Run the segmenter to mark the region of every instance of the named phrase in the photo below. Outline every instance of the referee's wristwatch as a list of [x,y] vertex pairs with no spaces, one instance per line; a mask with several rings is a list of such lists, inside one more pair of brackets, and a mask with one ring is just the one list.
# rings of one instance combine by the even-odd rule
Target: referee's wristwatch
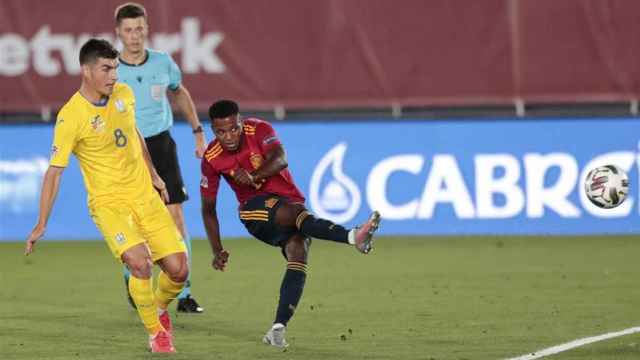
[[203,128],[200,124],[198,127],[192,130],[192,131],[194,134],[201,133],[203,132]]

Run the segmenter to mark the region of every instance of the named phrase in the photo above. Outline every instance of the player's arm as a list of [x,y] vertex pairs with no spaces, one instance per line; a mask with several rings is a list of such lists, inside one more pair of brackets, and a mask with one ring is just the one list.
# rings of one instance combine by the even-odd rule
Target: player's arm
[[44,236],[49,218],[56,198],[58,193],[62,174],[68,164],[70,155],[74,150],[80,135],[80,130],[76,115],[72,110],[68,110],[65,106],[58,114],[54,131],[54,135],[49,166],[44,175],[41,190],[39,206],[39,216],[36,224],[26,240],[25,255],[29,255],[32,252],[37,241]]
[[171,91],[173,103],[183,115],[191,126],[195,139],[196,148],[195,151],[197,157],[201,159],[206,149],[207,144],[204,130],[198,117],[194,103],[189,92],[185,86],[181,84],[176,89]]
[[58,193],[61,177],[65,167],[50,166],[45,173],[42,185],[39,207],[39,215],[38,220],[32,231],[27,239],[25,249],[25,255],[29,255],[34,249],[35,243],[44,235],[50,214]]
[[201,208],[202,217],[208,239],[214,255],[212,266],[217,270],[224,271],[229,254],[223,247],[221,242],[218,219],[216,211],[216,200],[202,195]]
[[287,168],[288,164],[285,151],[282,145],[280,144],[274,146],[266,153],[264,162],[261,165],[261,166],[252,173],[254,183],[259,184],[268,178],[272,176],[277,174],[284,169]]
[[227,262],[230,254],[223,248],[221,241],[218,219],[216,209],[216,202],[220,179],[220,174],[205,157],[201,162],[201,179],[200,183],[201,205],[201,214],[207,235],[214,257],[211,265],[217,270],[224,271]]
[[268,122],[260,122],[256,128],[256,136],[259,140],[260,149],[264,155],[264,160],[259,168],[252,172],[253,180],[255,184],[263,184],[268,178],[277,174],[288,166],[286,154],[284,147],[279,140],[273,127]]
[[256,129],[256,135],[259,140],[260,146],[265,158],[259,168],[250,173],[241,168],[231,174],[235,181],[240,184],[251,185],[258,188],[270,177],[277,174],[288,166],[286,155],[284,148],[271,125],[265,122],[261,122]]
[[162,198],[165,203],[169,203],[170,198],[164,182],[157,172],[154,166],[147,148],[146,143],[143,137],[138,129],[136,129],[137,134],[141,145],[144,159],[147,166],[151,175],[153,186],[159,191]]
[[279,144],[271,147],[266,153],[264,162],[262,163],[260,167],[252,172],[249,172],[243,168],[239,168],[231,172],[231,175],[237,183],[258,188],[270,177],[277,174],[288,166],[285,152],[281,144]]

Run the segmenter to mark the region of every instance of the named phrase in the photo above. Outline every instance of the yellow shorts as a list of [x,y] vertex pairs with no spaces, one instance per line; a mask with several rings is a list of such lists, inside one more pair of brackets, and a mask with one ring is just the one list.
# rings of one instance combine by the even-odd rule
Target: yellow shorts
[[121,201],[105,204],[96,204],[89,207],[91,217],[105,239],[114,256],[122,262],[121,255],[131,247],[144,242],[150,251],[153,262],[172,254],[186,251],[186,246],[167,208],[158,195],[145,201],[133,201],[125,202]]

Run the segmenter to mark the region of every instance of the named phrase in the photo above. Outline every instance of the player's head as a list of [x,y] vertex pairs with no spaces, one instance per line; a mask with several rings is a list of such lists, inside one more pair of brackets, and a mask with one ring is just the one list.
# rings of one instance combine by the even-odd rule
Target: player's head
[[209,114],[213,131],[217,139],[225,151],[236,151],[239,147],[241,142],[243,130],[242,121],[239,115],[239,108],[236,102],[229,100],[219,100],[211,105],[209,109]]
[[93,38],[87,41],[80,50],[79,59],[82,71],[83,83],[90,88],[98,93],[102,96],[109,96],[112,92],[117,78],[116,69],[118,65],[118,51],[106,40]]
[[139,4],[130,2],[118,6],[115,11],[116,33],[119,38],[122,42],[126,51],[133,53],[137,53],[144,51],[146,38],[148,34],[148,27],[147,14],[145,8]]

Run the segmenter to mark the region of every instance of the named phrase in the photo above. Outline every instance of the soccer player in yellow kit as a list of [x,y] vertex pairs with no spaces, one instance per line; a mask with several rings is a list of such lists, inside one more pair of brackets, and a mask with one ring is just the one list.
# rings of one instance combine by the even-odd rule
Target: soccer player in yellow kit
[[[88,205],[91,217],[104,237],[115,257],[127,265],[131,271],[129,289],[140,317],[149,334],[149,345],[152,352],[175,352],[171,323],[167,309],[168,305],[182,290],[189,271],[184,242],[163,201],[169,200],[165,185],[154,169],[144,142],[136,127],[135,114],[135,97],[128,85],[117,83],[118,52],[105,40],[91,39],[82,46],[79,57],[82,70],[82,82],[80,88],[59,112],[55,129],[50,164],[45,174],[41,193],[39,218],[26,243],[25,254],[31,254],[38,239],[43,237],[48,219],[58,191],[62,174],[72,152],[78,159],[88,194]],[[159,274],[155,291],[152,287],[152,267],[155,262],[162,270]]]

